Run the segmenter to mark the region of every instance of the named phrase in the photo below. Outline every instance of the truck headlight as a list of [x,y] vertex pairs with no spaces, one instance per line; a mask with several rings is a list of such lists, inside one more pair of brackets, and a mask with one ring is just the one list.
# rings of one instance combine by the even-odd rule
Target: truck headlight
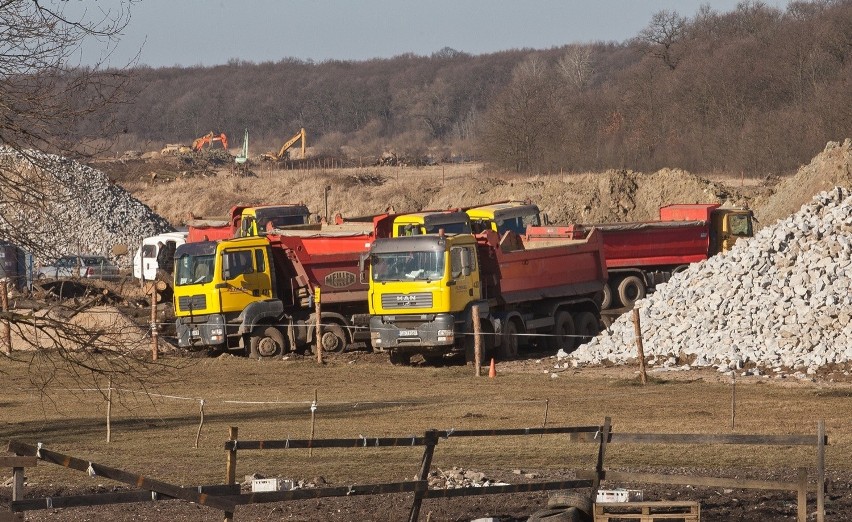
[[381,336],[379,331],[371,331],[370,334],[371,340],[376,341],[374,340],[379,340]]
[[449,329],[441,329],[437,331],[437,336],[442,337],[452,336],[454,335],[454,331]]

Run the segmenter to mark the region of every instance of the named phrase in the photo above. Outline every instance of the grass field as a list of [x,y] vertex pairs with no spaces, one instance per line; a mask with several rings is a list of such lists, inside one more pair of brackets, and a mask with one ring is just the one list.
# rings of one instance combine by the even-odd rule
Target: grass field
[[[229,426],[238,426],[240,440],[308,438],[311,430],[310,402],[318,396],[315,438],[421,435],[425,429],[525,428],[546,425],[599,425],[610,415],[614,431],[666,433],[731,433],[731,386],[711,373],[660,374],[642,387],[630,369],[553,369],[553,359],[532,359],[499,364],[497,378],[473,377],[471,367],[391,366],[382,355],[355,352],[332,357],[322,367],[309,357],[261,362],[240,358],[197,359],[168,375],[169,383],[143,390],[113,392],[112,442],[106,443],[106,400],[99,392],[85,391],[77,381],[52,382],[46,392],[32,387],[26,364],[0,359],[0,375],[6,385],[0,403],[0,439],[44,443],[47,447],[85,459],[179,484],[222,483],[225,476],[224,446]],[[817,420],[825,418],[829,440],[826,469],[847,472],[852,464],[852,441],[848,408],[852,387],[785,380],[749,380],[736,381],[736,433],[785,434],[816,434]],[[360,450],[300,450],[240,452],[237,478],[253,473],[306,480],[319,475],[335,485],[412,479],[419,467],[421,448]],[[523,469],[543,472],[594,467],[595,444],[567,444],[565,436],[441,440],[433,464],[442,470],[455,466],[485,471]],[[713,469],[722,473],[761,473],[804,466],[815,469],[815,450],[791,447],[709,446],[660,447],[613,445],[607,450],[607,469],[678,467]],[[91,485],[93,478],[53,466],[41,465],[27,472],[31,484]],[[194,448],[200,417],[200,399],[204,399],[204,423],[198,448]]]

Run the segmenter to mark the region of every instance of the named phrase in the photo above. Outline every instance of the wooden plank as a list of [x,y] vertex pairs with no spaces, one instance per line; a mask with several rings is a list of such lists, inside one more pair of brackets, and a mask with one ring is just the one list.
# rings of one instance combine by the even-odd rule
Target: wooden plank
[[[758,489],[765,490],[798,491],[800,483],[796,482],[771,481],[750,479],[741,479],[718,477],[683,475],[675,475],[644,473],[635,473],[611,471],[604,471],[604,479],[609,481],[683,485],[718,487],[726,487],[738,489]],[[577,478],[593,478],[595,472],[581,471],[576,472]]]
[[450,498],[474,496],[517,493],[528,492],[549,491],[571,489],[589,488],[593,485],[591,480],[570,480],[566,481],[543,482],[507,485],[501,485],[447,489],[430,489],[424,492],[424,498],[434,499],[435,498]]
[[[138,490],[109,493],[101,493],[81,495],[72,495],[56,497],[43,497],[10,502],[10,510],[15,511],[31,511],[47,509],[104,505],[169,500],[175,499],[173,497],[154,493],[147,491]],[[188,491],[196,491],[220,495],[239,495],[240,490],[239,485],[228,486],[224,485],[215,485],[211,486],[202,486],[187,488],[182,488]]]
[[0,468],[17,468],[36,467],[38,459],[36,457],[24,456],[0,456]]
[[[232,439],[225,442],[225,449],[229,451],[233,449],[250,449],[254,450],[277,449],[340,448],[425,446],[426,442],[425,437],[377,437],[346,439],[321,439],[317,440],[303,439],[273,440],[236,440]],[[437,431],[438,438],[506,436],[578,434],[586,433],[592,435],[600,430],[600,426],[580,426],[578,427],[555,427],[521,428],[493,430],[457,430]]]
[[299,489],[284,491],[261,492],[221,497],[239,505],[291,501],[315,499],[319,498],[355,496],[400,493],[409,493],[417,491],[425,491],[428,487],[427,482],[415,481],[408,482],[362,485],[306,489]]
[[140,475],[105,466],[49,450],[43,447],[39,450],[36,446],[12,440],[9,443],[9,451],[21,455],[35,456],[40,450],[41,460],[83,472],[87,472],[91,466],[96,475],[135,486],[141,489],[149,490],[224,511],[232,511],[234,507],[233,502],[223,500],[222,498],[201,493]]
[[693,501],[652,501],[648,502],[629,502],[595,503],[594,508],[594,521],[607,521],[611,519],[624,520],[638,520],[642,522],[650,522],[660,520],[679,520],[685,522],[698,522],[700,518],[700,503]]
[[[236,480],[237,448],[235,443],[233,447],[227,450],[228,452],[226,458],[226,484],[230,485],[235,484]],[[233,427],[229,427],[229,440],[236,442],[238,437],[238,427]],[[224,522],[232,522],[234,517],[233,511],[225,511],[224,516]]]
[[[818,446],[818,441],[811,435],[761,435],[739,434],[669,434],[611,433],[609,443],[655,444],[732,444],[755,445],[765,445]],[[592,434],[584,433],[579,433],[571,439],[580,442],[597,442]],[[826,436],[823,443],[829,443]]]
[[798,470],[799,489],[797,493],[797,522],[807,522],[807,491],[808,487],[807,476],[807,468],[801,467]]

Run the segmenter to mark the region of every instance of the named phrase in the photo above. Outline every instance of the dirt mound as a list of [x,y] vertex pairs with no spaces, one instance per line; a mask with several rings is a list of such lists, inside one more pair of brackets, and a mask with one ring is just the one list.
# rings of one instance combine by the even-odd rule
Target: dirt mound
[[794,176],[786,179],[777,186],[775,192],[769,197],[755,202],[755,211],[762,226],[767,226],[796,212],[803,205],[808,202],[818,193],[839,186],[852,189],[852,139],[847,138],[843,143],[829,142],[823,151],[812,159],[811,163],[800,168]]
[[[611,170],[603,173],[559,174],[524,176],[489,172],[477,164],[453,168],[440,166],[433,168],[386,168],[259,172],[258,178],[242,178],[221,171],[215,179],[183,178],[167,183],[137,183],[127,188],[178,227],[190,212],[197,216],[219,215],[232,205],[283,202],[302,202],[319,214],[325,213],[324,186],[331,186],[328,196],[328,211],[331,216],[338,212],[347,217],[373,215],[391,207],[397,211],[412,211],[470,206],[504,200],[530,200],[538,204],[554,223],[585,222],[618,222],[657,219],[659,207],[670,203],[742,203],[748,199],[735,190],[680,170],[665,169],[654,173],[640,173],[627,170]],[[373,183],[354,182],[366,176],[377,181]]]

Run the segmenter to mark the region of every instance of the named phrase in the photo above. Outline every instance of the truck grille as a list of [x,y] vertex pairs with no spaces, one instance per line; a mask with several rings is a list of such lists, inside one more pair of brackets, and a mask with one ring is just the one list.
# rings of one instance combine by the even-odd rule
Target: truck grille
[[428,292],[422,293],[400,294],[386,294],[381,297],[382,306],[384,309],[405,308],[431,308],[433,304],[432,294]]
[[202,311],[206,309],[206,297],[203,293],[198,295],[188,296],[180,296],[178,302],[180,311],[190,312],[191,311]]

